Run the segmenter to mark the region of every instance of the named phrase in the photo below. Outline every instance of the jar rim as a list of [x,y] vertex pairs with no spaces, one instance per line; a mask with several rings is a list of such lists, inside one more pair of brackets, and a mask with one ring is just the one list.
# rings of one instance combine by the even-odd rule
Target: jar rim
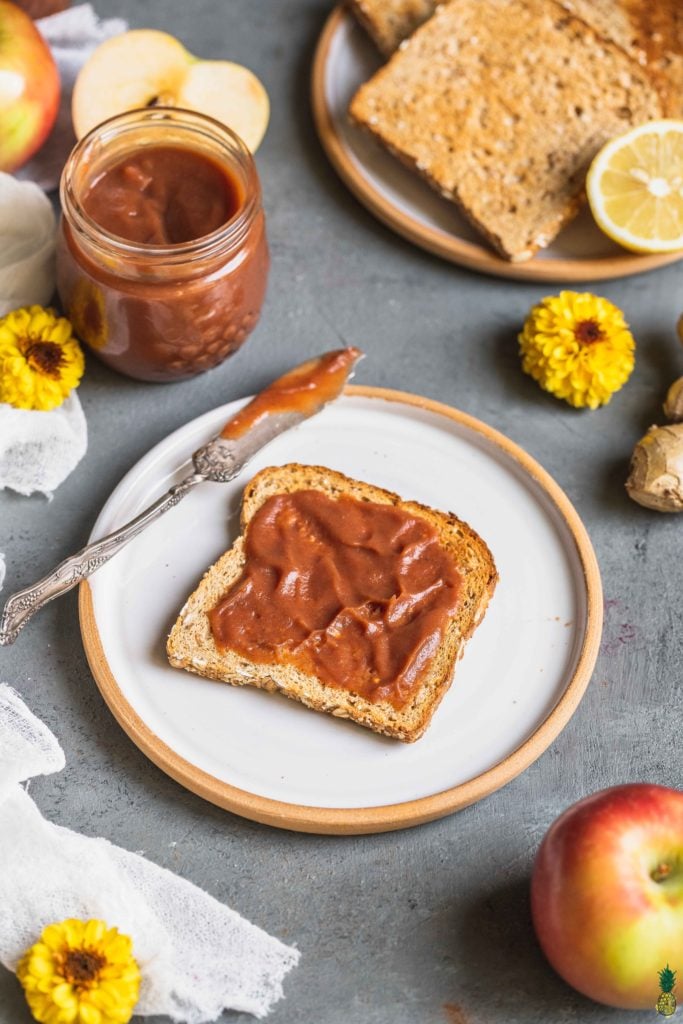
[[[180,107],[154,106],[130,110],[113,116],[94,127],[76,143],[68,158],[60,179],[60,200],[63,212],[68,216],[70,226],[97,248],[119,257],[131,257],[138,261],[168,264],[194,262],[240,246],[261,204],[260,184],[253,157],[240,136],[227,126],[206,114]],[[221,146],[225,157],[242,172],[245,183],[245,200],[229,220],[210,233],[188,241],[164,245],[136,243],[107,231],[85,211],[76,193],[74,171],[93,143],[105,142],[127,130],[133,131],[146,124],[161,128],[172,118],[175,125],[202,135]]]

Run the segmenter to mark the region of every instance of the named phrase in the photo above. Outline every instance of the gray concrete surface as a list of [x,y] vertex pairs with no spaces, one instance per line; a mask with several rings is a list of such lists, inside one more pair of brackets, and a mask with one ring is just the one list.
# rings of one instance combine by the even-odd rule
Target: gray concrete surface
[[[474,807],[432,825],[378,837],[322,838],[281,832],[238,819],[186,792],[149,763],[115,724],[92,681],[81,646],[74,593],[47,608],[14,647],[0,651],[0,677],[16,686],[61,739],[68,759],[64,773],[34,782],[31,791],[43,812],[56,822],[146,853],[302,950],[301,966],[286,981],[286,998],[271,1015],[272,1024],[557,1024],[653,1020],[655,1012],[629,1015],[592,1004],[569,990],[548,968],[534,942],[528,912],[528,880],[534,851],[551,820],[572,801],[603,786],[634,780],[683,785],[681,742],[683,635],[681,620],[683,518],[658,516],[632,505],[622,491],[629,453],[643,429],[657,418],[664,391],[683,366],[672,328],[683,306],[682,265],[596,289],[625,309],[638,342],[637,367],[629,386],[602,411],[580,414],[546,396],[520,372],[514,337],[527,308],[549,289],[472,275],[417,251],[374,221],[336,179],[315,138],[308,106],[309,61],[330,0],[199,0],[186,4],[169,0],[99,0],[98,11],[172,31],[199,55],[239,59],[259,72],[273,99],[272,125],[259,155],[274,265],[263,322],[244,350],[221,368],[189,383],[154,387],[118,377],[91,359],[81,393],[90,428],[89,454],[51,502],[0,493],[0,547],[9,557],[5,592],[29,583],[86,541],[97,512],[121,476],[151,446],[196,414],[262,387],[273,375],[312,352],[347,342],[366,349],[362,381],[419,392],[478,415],[526,447],[563,485],[587,524],[601,564],[607,607],[603,648],[592,683],[572,722],[539,761],[507,787]],[[30,1020],[14,977],[0,969],[0,1024],[26,1024]],[[250,1019],[226,1013],[223,1024]]]

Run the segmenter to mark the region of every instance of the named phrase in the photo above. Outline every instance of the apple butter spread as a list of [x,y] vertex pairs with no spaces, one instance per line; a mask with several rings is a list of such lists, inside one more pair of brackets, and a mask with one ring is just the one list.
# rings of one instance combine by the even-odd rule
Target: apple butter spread
[[215,366],[240,347],[257,323],[266,289],[269,261],[259,182],[253,159],[240,139],[228,129],[202,114],[176,109],[152,108],[121,114],[96,128],[76,145],[63,174],[61,188],[63,216],[58,244],[57,281],[61,302],[78,335],[106,363],[129,376],[152,381],[180,380]]
[[106,168],[90,184],[82,199],[83,210],[101,227],[111,234],[133,242],[163,246],[193,241],[220,228],[236,214],[242,204],[242,191],[239,183],[225,167],[198,151],[177,146],[157,145],[129,154]]
[[241,437],[268,415],[291,413],[299,413],[309,416],[320,410],[323,406],[340,394],[355,364],[364,354],[354,346],[345,349],[335,350],[301,364],[279,378],[255,397],[228,422],[220,433],[223,438],[234,439]]
[[463,580],[452,555],[440,544],[438,532],[430,522],[399,507],[342,496],[333,499],[315,489],[271,496],[250,519],[245,538],[245,563],[242,575],[208,616],[216,646],[230,649],[255,662],[289,664],[316,676],[324,684],[352,691],[373,702],[388,701],[398,710],[409,701],[425,668],[438,650],[459,603]]

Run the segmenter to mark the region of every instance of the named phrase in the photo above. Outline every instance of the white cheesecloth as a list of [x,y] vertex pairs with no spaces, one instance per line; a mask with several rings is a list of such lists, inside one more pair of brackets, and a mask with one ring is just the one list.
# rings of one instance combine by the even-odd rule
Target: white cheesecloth
[[11,174],[0,172],[0,237],[2,241],[0,248],[0,316],[20,307],[31,305],[45,305],[51,300],[55,286],[55,244],[56,220],[50,201],[36,184],[29,181],[19,181]]
[[44,926],[71,917],[82,919],[99,918],[130,936],[143,979],[136,1013],[143,1015],[167,1014],[174,1022],[209,1024],[226,1009],[245,1011],[262,1018],[282,995],[282,980],[299,959],[298,951],[281,943],[188,881],[101,838],[90,838],[46,821],[20,782],[63,769],[65,761],[62,749],[50,730],[30,712],[17,693],[5,684],[0,684],[0,933],[0,962],[13,971],[23,952],[37,940]]
[[87,447],[87,424],[77,393],[73,391],[60,407],[51,411],[22,410],[0,402],[0,489],[11,488],[24,496],[38,491],[49,496],[72,471],[85,454]]

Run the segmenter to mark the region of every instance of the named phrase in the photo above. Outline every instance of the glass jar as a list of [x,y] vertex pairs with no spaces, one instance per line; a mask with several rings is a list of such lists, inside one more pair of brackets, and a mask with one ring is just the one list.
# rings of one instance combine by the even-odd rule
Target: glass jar
[[70,0],[13,0],[19,6],[33,19],[39,19],[65,10],[70,4]]
[[[269,261],[259,179],[251,155],[237,135],[220,123],[201,114],[175,108],[153,107],[121,114],[96,127],[75,146],[63,172],[60,191],[62,213],[57,252],[57,284],[62,305],[77,334],[106,364],[129,376],[148,381],[169,381],[187,378],[216,366],[241,346],[257,323],[266,289]],[[235,214],[215,231],[190,241],[166,245],[140,244],[109,233],[86,213],[82,201],[92,183],[113,165],[149,146],[188,147],[221,167],[240,196]]]

